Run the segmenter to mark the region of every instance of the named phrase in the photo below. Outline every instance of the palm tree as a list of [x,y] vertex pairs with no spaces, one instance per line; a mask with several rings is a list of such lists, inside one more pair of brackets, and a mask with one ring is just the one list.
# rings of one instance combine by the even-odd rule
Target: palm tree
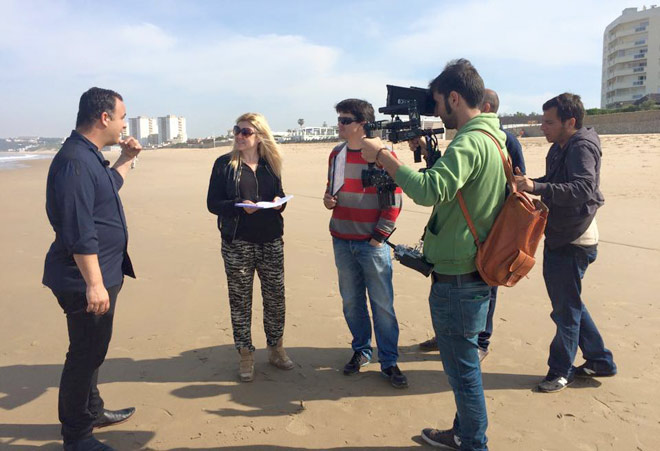
[[302,128],[304,124],[304,120],[303,118],[299,118],[297,122],[300,127]]

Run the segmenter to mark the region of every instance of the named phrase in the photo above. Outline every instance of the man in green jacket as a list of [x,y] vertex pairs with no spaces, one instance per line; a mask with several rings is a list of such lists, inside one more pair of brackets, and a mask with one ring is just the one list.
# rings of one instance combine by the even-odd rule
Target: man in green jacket
[[453,427],[447,430],[427,429],[422,430],[422,438],[433,446],[470,450],[487,450],[487,414],[481,376],[477,341],[478,335],[485,327],[489,301],[489,287],[480,277],[475,265],[476,246],[456,196],[460,189],[481,241],[486,238],[504,202],[506,180],[500,155],[494,140],[504,149],[506,137],[495,113],[481,113],[479,108],[484,94],[484,81],[469,61],[461,59],[449,62],[443,72],[429,84],[436,104],[435,114],[441,117],[446,128],[458,130],[444,154],[431,168],[422,173],[404,165],[377,139],[364,139],[362,151],[364,160],[378,163],[393,177],[402,190],[417,204],[434,207],[424,235],[424,257],[434,265],[433,280],[429,301],[432,319],[444,368],[454,393],[457,409]]

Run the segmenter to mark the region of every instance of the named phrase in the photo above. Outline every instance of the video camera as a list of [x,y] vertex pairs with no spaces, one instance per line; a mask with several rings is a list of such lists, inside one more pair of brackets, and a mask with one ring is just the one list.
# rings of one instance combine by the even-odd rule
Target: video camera
[[[395,143],[425,136],[427,147],[427,167],[431,167],[440,155],[437,149],[437,140],[434,135],[444,132],[444,128],[428,129],[421,128],[421,116],[433,116],[435,112],[435,102],[429,89],[414,87],[407,88],[386,84],[388,93],[385,107],[379,108],[380,113],[389,114],[393,119],[370,122],[363,125],[367,138],[373,137],[376,130],[386,131],[383,138]],[[377,190],[380,208],[394,205],[396,185],[393,179],[383,170],[376,168],[372,162],[368,168],[362,171],[362,179],[363,187],[375,186]],[[421,162],[421,147],[414,150],[414,162]],[[408,121],[402,121],[398,115],[406,115],[410,117]]]
[[[427,137],[427,145],[428,155],[431,156],[434,151],[433,145],[438,143],[434,138],[435,134],[445,132],[444,128],[426,129],[421,128],[421,116],[435,116],[435,101],[430,90],[417,87],[406,88],[392,85],[386,85],[387,89],[386,106],[379,108],[378,112],[392,116],[390,120],[381,120],[365,124],[364,127],[367,137],[372,137],[375,130],[383,130],[387,132],[384,138],[394,143],[411,140],[417,137]],[[421,162],[421,148],[417,148],[414,153],[415,162]],[[405,115],[409,116],[409,121],[402,121],[399,115]]]

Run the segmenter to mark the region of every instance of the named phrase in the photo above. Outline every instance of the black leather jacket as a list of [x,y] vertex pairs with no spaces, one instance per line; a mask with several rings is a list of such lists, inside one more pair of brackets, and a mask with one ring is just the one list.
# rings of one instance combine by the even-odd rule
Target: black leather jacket
[[[280,211],[272,209],[258,211],[249,217],[243,209],[235,207],[235,204],[242,201],[239,188],[243,169],[235,170],[230,163],[230,154],[226,154],[219,157],[215,162],[212,170],[207,197],[207,207],[210,212],[218,216],[217,223],[223,239],[231,243],[236,237],[242,222],[245,227],[251,221],[259,220],[260,233],[254,236],[254,240],[247,237],[247,241],[263,242],[262,237],[281,237],[283,233],[283,221],[281,213],[287,205],[285,203]],[[256,175],[262,180],[258,184],[259,193],[261,200],[272,200],[275,196],[284,197],[281,181],[273,172],[265,159],[260,159]],[[260,183],[265,179],[270,183]]]

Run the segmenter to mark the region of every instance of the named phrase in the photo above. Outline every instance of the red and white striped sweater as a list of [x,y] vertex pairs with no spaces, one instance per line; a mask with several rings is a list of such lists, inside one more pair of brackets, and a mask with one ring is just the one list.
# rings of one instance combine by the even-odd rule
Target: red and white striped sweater
[[[368,240],[372,238],[382,243],[393,232],[396,220],[401,210],[402,204],[402,188],[396,187],[394,205],[383,209],[379,207],[377,191],[375,187],[364,188],[361,179],[362,170],[368,168],[368,164],[361,156],[360,150],[352,150],[347,148],[346,161],[344,173],[344,184],[336,195],[337,203],[332,213],[329,227],[331,235],[337,238],[348,240]],[[343,142],[334,148],[329,157],[328,183],[325,191],[329,191],[336,157],[344,146]]]

